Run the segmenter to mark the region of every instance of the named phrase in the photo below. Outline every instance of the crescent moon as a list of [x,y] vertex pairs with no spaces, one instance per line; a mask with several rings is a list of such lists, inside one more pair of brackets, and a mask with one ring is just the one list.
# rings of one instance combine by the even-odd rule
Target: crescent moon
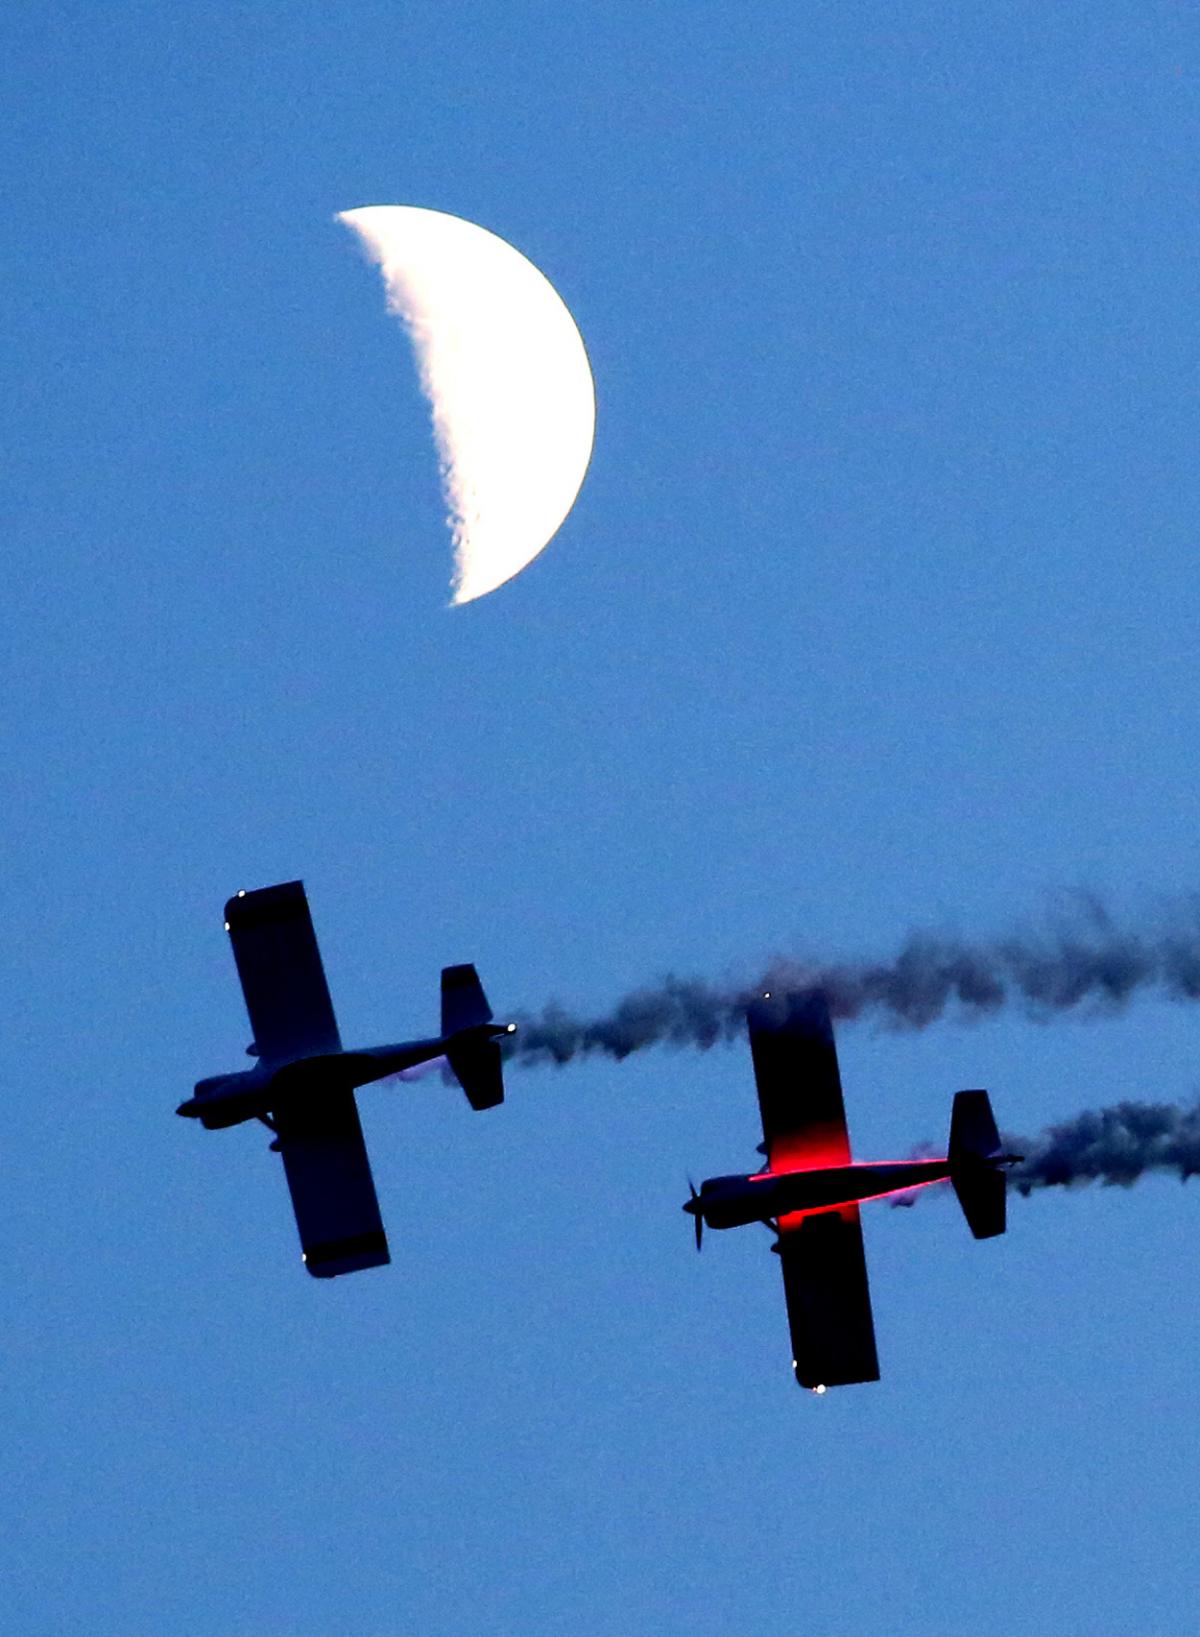
[[421,386],[429,403],[455,557],[452,602],[460,605],[484,595],[512,578],[545,548],[571,510],[585,476],[594,440],[595,390],[584,343],[570,312],[544,274],[507,242],[478,225],[446,213],[408,206],[368,206],[339,213],[337,219],[355,232],[370,259],[381,268],[389,310],[403,322],[415,352]]

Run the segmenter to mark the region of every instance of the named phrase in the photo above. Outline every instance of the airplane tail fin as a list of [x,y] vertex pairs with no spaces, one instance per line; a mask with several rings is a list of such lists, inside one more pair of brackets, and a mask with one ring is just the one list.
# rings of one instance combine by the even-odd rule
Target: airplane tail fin
[[489,1031],[494,1017],[474,966],[464,964],[443,968],[441,976],[441,1030],[448,1042],[446,1054],[450,1067],[474,1110],[483,1110],[502,1103],[504,1096],[500,1047],[494,1035],[504,1032],[504,1025]]
[[1006,1227],[1006,1176],[1001,1166],[1012,1157],[1002,1153],[1000,1139],[987,1092],[983,1090],[964,1090],[954,1095],[949,1150],[950,1179],[974,1238],[981,1239],[1003,1234]]

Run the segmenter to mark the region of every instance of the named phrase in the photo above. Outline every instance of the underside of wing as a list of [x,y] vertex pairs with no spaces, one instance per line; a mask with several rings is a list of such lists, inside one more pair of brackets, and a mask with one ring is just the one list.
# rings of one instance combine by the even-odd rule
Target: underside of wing
[[778,1249],[782,1267],[795,1373],[799,1384],[812,1389],[878,1380],[879,1371],[862,1233],[857,1205],[847,1205],[836,1210],[807,1214],[781,1233]]
[[827,1004],[821,992],[813,990],[756,1001],[748,1010],[750,1043],[762,1119],[767,1166],[769,1171],[788,1171],[849,1164],[851,1157],[835,1043]]
[[297,881],[239,894],[227,902],[225,916],[257,1051],[265,1063],[283,1062],[314,1054],[341,1051],[341,1043],[303,885]]
[[307,1271],[315,1277],[331,1277],[389,1263],[390,1257],[353,1091],[333,1091],[302,1099],[290,1099],[274,1118]]

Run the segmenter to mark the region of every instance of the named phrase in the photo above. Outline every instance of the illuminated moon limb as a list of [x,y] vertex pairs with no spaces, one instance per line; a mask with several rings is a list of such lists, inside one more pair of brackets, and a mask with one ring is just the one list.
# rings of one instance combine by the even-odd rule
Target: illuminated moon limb
[[353,230],[385,279],[389,310],[403,321],[416,354],[421,387],[429,402],[455,556],[453,603],[465,603],[488,593],[514,576],[545,548],[570,511],[587,471],[594,435],[596,394],[582,337],[563,301],[543,274],[503,239],[461,218],[417,207],[369,206],[340,213],[337,219]]

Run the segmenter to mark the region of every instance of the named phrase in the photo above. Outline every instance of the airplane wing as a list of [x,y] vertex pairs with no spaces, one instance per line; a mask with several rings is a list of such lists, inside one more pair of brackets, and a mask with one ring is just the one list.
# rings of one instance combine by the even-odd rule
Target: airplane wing
[[787,1171],[850,1164],[851,1155],[833,1032],[826,1000],[816,990],[755,1002],[748,1010],[749,1035],[764,1135],[768,1171]]
[[308,1098],[287,1100],[274,1118],[306,1267],[314,1277],[331,1277],[389,1263],[390,1258],[353,1091],[338,1091]]
[[262,1061],[269,1063],[342,1050],[339,1034],[302,881],[295,881],[235,895],[225,906],[225,918],[254,1037]]
[[777,1249],[781,1259],[795,1373],[800,1385],[813,1388],[879,1380],[879,1372],[859,1210],[854,1204],[783,1220]]
[[[780,1219],[777,1250],[781,1260],[795,1371],[800,1384],[813,1388],[876,1380],[879,1374],[862,1232],[857,1204],[832,1210],[786,1215]],[[747,1012],[768,1171],[791,1171],[850,1164],[851,1154],[835,1044],[827,1003],[818,990],[756,1002]]]

